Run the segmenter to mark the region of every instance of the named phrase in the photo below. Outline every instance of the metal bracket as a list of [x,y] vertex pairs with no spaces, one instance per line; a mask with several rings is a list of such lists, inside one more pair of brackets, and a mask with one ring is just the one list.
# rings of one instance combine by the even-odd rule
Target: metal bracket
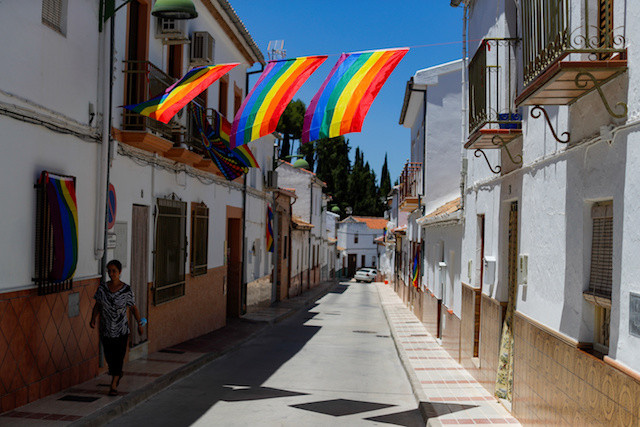
[[623,102],[618,102],[616,105],[616,109],[622,108],[623,113],[619,114],[614,113],[609,104],[605,96],[600,83],[597,79],[592,73],[584,71],[580,71],[576,76],[574,82],[576,87],[581,89],[586,88],[588,84],[588,80],[581,80],[580,81],[581,77],[586,77],[591,80],[601,99],[607,111],[612,117],[616,118],[621,119],[626,117],[628,112],[628,105]]
[[557,142],[565,144],[570,141],[570,132],[564,132],[561,134],[567,138],[564,140],[560,139],[551,123],[550,118],[545,108],[540,106],[541,105],[537,105],[532,108],[530,112],[531,116],[535,119],[540,118],[541,112],[544,116],[548,126],[554,138]]
[[518,156],[515,157],[520,159],[516,161],[510,152],[507,146],[507,144],[502,137],[498,135],[494,135],[492,139],[492,141],[493,145],[498,146],[505,150],[512,163],[517,164],[522,164],[523,162],[523,158],[521,154],[516,155]]
[[476,149],[473,156],[477,157],[484,156],[484,158],[488,166],[492,173],[496,174],[500,174],[501,172],[501,166],[497,165],[494,169],[491,165],[485,152],[481,149]]

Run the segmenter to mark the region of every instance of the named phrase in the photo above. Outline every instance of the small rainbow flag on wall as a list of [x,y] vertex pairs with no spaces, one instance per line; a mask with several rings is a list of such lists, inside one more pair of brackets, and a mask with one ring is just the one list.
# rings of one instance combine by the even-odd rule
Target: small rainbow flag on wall
[[225,64],[198,67],[191,70],[177,82],[171,86],[161,95],[139,104],[124,106],[126,108],[137,113],[154,119],[166,124],[170,121],[175,114],[214,82],[239,64],[237,63]]
[[365,117],[372,103],[389,76],[403,57],[408,52],[409,48],[401,48],[355,53],[343,53],[317,93],[312,100],[306,112],[301,141],[305,143],[322,138],[330,138],[352,132],[360,132]]
[[273,221],[273,212],[270,206],[267,206],[267,219],[266,242],[266,247],[268,252],[274,252],[274,246]]
[[413,267],[412,282],[413,286],[417,289],[419,289],[419,285],[420,265],[420,247],[418,247],[415,254],[414,262]]
[[270,61],[258,80],[243,102],[234,119],[230,143],[231,149],[269,134],[275,132],[280,116],[297,91],[327,58],[327,56],[309,56],[277,61]]
[[75,186],[75,178],[62,176],[44,171],[40,177],[46,188],[46,199],[49,206],[51,225],[53,232],[53,266],[48,278],[55,282],[68,280],[73,277],[77,266],[78,258],[78,216]]

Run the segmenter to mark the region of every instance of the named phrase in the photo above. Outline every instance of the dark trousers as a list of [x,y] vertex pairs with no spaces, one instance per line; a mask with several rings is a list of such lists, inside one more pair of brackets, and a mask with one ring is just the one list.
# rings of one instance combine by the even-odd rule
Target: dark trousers
[[129,334],[113,338],[101,336],[101,340],[103,347],[104,354],[109,370],[109,375],[114,376],[121,376],[124,358],[125,357]]

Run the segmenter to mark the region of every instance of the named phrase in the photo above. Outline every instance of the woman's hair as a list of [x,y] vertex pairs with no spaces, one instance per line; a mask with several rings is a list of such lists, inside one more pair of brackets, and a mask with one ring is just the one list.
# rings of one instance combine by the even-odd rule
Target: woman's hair
[[122,272],[122,263],[119,261],[114,259],[114,260],[109,261],[107,265],[107,269],[109,266],[113,266],[118,269],[119,272]]

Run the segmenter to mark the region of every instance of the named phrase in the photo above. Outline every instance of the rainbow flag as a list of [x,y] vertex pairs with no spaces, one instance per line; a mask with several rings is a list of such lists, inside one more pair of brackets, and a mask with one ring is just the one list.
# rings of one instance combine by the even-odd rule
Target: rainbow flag
[[171,86],[161,95],[139,104],[123,106],[126,108],[137,113],[154,119],[166,124],[170,121],[175,114],[214,82],[239,64],[240,63],[234,63],[230,64],[225,64],[199,67],[191,70],[177,82]]
[[248,168],[245,164],[244,161],[237,157],[235,153],[230,150],[227,144],[224,140],[220,139],[216,132],[207,119],[205,110],[191,102],[190,107],[201,137],[203,145],[207,153],[217,166],[227,180],[233,180],[242,175],[248,172]]
[[317,93],[312,100],[306,112],[305,116],[301,141],[305,143],[322,138],[330,138],[352,132],[360,132],[365,117],[372,103],[389,76],[403,57],[408,52],[408,48],[402,48],[356,53],[343,53]]
[[413,286],[417,289],[419,289],[419,285],[420,265],[420,247],[418,247],[415,254],[414,262],[413,267],[412,282]]
[[232,150],[235,155],[248,167],[260,168],[260,167],[252,152],[247,145],[239,146]]
[[270,61],[258,80],[243,102],[234,119],[230,143],[231,149],[269,134],[275,132],[280,116],[297,91],[305,82],[327,58],[327,56],[310,56],[278,61]]
[[[213,133],[210,139],[222,141],[229,145],[232,124],[222,115],[218,111],[214,110],[212,112],[212,125]],[[241,145],[232,150],[236,157],[244,163],[248,167],[252,167],[259,168],[259,165],[248,145]]]
[[267,206],[267,219],[266,242],[266,247],[268,252],[274,252],[274,242],[273,225],[272,227],[273,219],[273,212],[270,206]]
[[65,281],[73,277],[77,266],[78,258],[78,217],[75,187],[75,178],[62,176],[43,171],[39,182],[45,186],[47,203],[49,207],[53,242],[53,265],[48,278],[55,282]]

